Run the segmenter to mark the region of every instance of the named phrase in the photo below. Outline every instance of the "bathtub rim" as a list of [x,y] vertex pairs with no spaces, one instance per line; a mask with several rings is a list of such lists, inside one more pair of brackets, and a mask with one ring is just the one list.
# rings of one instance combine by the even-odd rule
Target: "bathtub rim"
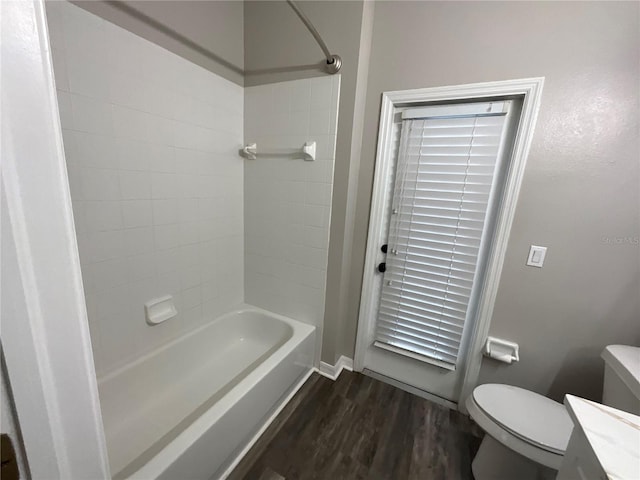
[[[302,322],[261,308],[246,304],[242,304],[240,308],[227,312],[208,323],[156,350],[152,354],[161,351],[180,339],[186,338],[217,321],[236,314],[249,312],[262,314],[282,321],[291,326],[293,332],[290,338],[222,397],[216,404],[206,411],[140,468],[125,478],[128,480],[151,479],[155,478],[170,467],[188,448],[232,408],[238,399],[249,393],[258,382],[280,365],[283,360],[300,345],[303,341],[316,332],[316,327]],[[312,358],[307,371],[295,380],[291,395],[284,391],[285,399],[275,406],[275,411],[279,412],[316,369]],[[239,455],[232,460],[231,465],[236,466],[248,450],[244,445]],[[278,413],[270,416],[265,424],[258,426],[259,435],[266,429]],[[249,444],[254,444],[258,437],[252,437]],[[225,478],[228,474],[226,470],[221,478]],[[148,356],[145,355],[138,360],[142,361]],[[137,365],[136,361],[126,367]]]
[[250,312],[263,314],[277,319],[283,321],[292,327],[293,331],[291,338],[287,339],[283,345],[290,341],[296,332],[295,325],[290,323],[292,321],[315,328],[311,325],[305,323],[246,303],[242,303],[214,318],[206,322],[194,329],[188,331],[153,349],[134,359],[130,362],[108,371],[97,377],[98,387],[120,375],[126,371],[134,368],[155,356],[160,354],[174,346],[174,345],[195,335],[230,316]]

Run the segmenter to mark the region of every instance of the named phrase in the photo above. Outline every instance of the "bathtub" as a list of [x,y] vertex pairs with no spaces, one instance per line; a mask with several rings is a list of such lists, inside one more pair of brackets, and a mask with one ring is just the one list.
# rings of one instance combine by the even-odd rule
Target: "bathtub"
[[115,478],[179,480],[221,478],[268,420],[310,373],[313,367],[315,342],[315,327],[253,307],[248,307],[225,315],[100,379],[98,385],[111,471]]

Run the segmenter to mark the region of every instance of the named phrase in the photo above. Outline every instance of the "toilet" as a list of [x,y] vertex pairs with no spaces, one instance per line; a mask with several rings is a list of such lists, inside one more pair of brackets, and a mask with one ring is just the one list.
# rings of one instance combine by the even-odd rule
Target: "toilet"
[[[541,480],[554,479],[560,467],[573,427],[573,423],[563,404],[522,388],[501,384],[486,384],[476,387],[465,403],[470,415],[486,433],[472,464],[472,469],[475,480]],[[603,403],[636,414],[640,412],[640,347],[613,345],[605,348],[602,354],[605,365],[605,377],[603,389]]]

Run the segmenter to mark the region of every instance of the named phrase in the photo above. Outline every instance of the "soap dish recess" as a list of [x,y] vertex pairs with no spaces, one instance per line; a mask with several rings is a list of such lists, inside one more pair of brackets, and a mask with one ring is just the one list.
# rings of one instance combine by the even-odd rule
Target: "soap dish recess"
[[156,325],[174,317],[177,315],[177,310],[173,301],[173,297],[170,295],[160,297],[149,301],[145,303],[145,312],[146,322],[150,325]]

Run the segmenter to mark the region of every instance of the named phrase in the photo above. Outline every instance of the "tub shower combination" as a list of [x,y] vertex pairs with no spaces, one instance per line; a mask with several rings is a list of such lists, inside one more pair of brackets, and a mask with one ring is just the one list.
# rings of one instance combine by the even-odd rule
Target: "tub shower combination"
[[[115,479],[224,479],[318,365],[323,323],[331,200],[340,76],[326,76],[243,88],[69,2],[47,2],[47,15],[62,131],[110,471]],[[341,57],[331,54],[299,7],[288,2],[325,51],[327,72],[337,73]],[[261,144],[247,161],[237,152],[245,140]],[[294,150],[302,143],[305,154]]]
[[234,465],[234,460],[250,444],[251,440],[306,379],[312,371],[314,359],[315,327],[253,307],[249,307],[227,314],[177,339],[158,350],[99,380],[100,398],[111,469],[114,478],[166,479],[219,478]]

